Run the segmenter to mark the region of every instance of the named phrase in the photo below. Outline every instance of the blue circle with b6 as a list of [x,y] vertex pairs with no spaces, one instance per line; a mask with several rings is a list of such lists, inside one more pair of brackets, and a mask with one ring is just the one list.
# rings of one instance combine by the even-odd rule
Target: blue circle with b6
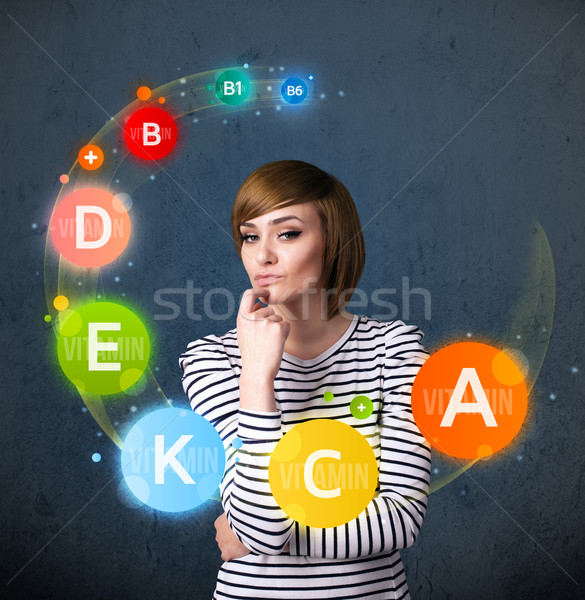
[[131,429],[124,441],[121,456],[122,471],[126,482],[133,494],[143,503],[155,509],[168,512],[181,512],[195,508],[210,498],[220,484],[225,468],[225,451],[221,438],[213,426],[205,419],[192,411],[179,408],[165,408],[151,412],[139,420]]
[[288,78],[283,84],[281,88],[281,94],[284,100],[291,104],[297,104],[303,101],[307,96],[307,86],[304,81],[298,78]]

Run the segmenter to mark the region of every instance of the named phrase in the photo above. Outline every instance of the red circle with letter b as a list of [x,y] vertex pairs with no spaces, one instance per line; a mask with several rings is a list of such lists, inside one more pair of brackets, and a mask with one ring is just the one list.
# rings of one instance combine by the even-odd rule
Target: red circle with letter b
[[125,127],[125,140],[129,150],[137,157],[146,160],[158,160],[169,154],[173,149],[177,140],[177,127],[173,118],[163,109],[155,107],[145,107],[134,113],[128,120]]

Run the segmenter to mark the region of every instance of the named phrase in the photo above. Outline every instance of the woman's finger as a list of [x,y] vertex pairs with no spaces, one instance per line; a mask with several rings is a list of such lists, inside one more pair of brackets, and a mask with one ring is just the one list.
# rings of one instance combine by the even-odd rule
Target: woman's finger
[[265,288],[252,288],[245,291],[242,297],[239,310],[240,314],[244,315],[252,313],[255,309],[254,305],[256,298],[267,298],[269,295],[269,290]]
[[267,318],[275,314],[273,309],[269,307],[264,307],[250,314],[249,317],[250,320],[262,320]]

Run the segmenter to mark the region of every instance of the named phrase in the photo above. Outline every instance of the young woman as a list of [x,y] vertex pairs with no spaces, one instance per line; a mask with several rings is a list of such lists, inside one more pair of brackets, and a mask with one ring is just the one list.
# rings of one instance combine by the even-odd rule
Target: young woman
[[[266,164],[252,173],[239,188],[232,211],[232,226],[235,245],[253,287],[243,294],[235,328],[221,337],[210,335],[190,343],[179,361],[184,373],[182,382],[193,409],[214,424],[226,447],[227,466],[220,490],[224,512],[215,522],[222,559],[214,599],[279,598],[293,600],[329,598],[409,599],[407,581],[398,550],[413,544],[425,517],[430,473],[430,447],[413,421],[410,400],[413,379],[428,356],[421,343],[423,332],[401,321],[383,322],[344,311],[364,268],[365,249],[357,211],[348,190],[334,177],[305,162],[285,160]],[[370,444],[378,462],[379,476],[376,494],[358,517],[338,527],[322,528],[303,526],[289,517],[274,500],[268,480],[269,459],[279,439],[295,425],[314,418],[338,419],[357,429]],[[375,407],[370,417],[360,420],[351,415],[350,403],[356,395],[368,395]],[[242,441],[239,450],[231,445],[236,437]],[[324,393],[331,392],[334,400],[324,402]]]

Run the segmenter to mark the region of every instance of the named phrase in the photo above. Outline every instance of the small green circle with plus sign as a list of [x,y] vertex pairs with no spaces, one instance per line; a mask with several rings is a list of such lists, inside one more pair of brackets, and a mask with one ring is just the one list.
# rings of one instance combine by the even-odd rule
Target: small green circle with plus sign
[[363,395],[355,396],[350,405],[350,411],[352,415],[358,419],[363,419],[367,418],[372,414],[373,410],[373,403],[368,397]]
[[250,90],[250,84],[248,78],[243,74],[238,71],[230,70],[222,73],[216,81],[215,90],[217,97],[223,102],[230,105],[234,105],[242,103],[248,97]]

